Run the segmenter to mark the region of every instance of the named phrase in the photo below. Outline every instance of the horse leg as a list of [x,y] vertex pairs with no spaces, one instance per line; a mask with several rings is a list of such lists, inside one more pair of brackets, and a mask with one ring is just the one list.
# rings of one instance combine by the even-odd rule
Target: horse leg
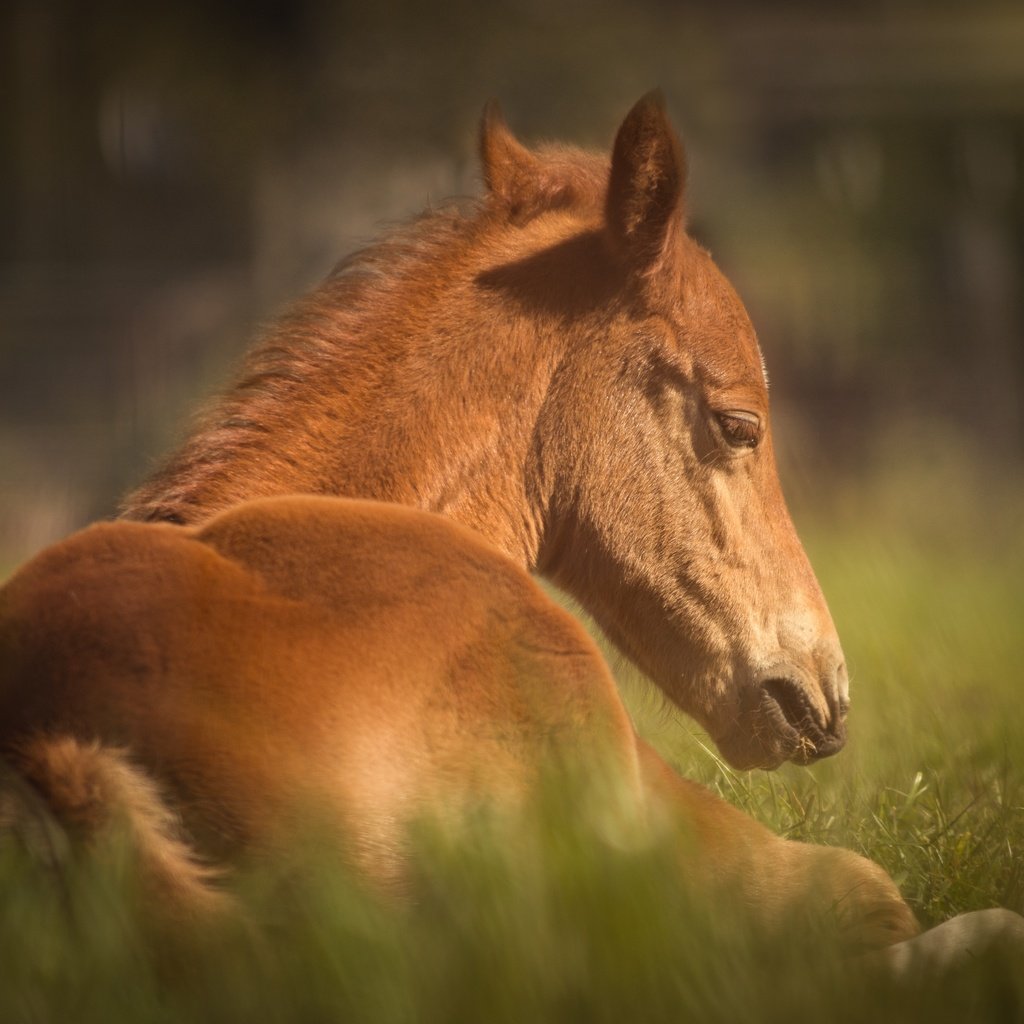
[[880,949],[915,936],[920,928],[891,878],[878,864],[848,850],[785,840],[700,785],[679,777],[651,747],[637,740],[642,775],[648,794],[691,829],[694,844],[686,852],[685,871],[698,883],[738,899],[742,910],[770,928],[783,923],[790,914],[808,911],[831,927],[844,946],[858,951]]

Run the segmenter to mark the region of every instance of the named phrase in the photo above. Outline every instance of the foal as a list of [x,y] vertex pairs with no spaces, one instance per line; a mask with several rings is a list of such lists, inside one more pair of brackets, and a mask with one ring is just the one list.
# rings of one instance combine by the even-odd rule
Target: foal
[[695,842],[680,854],[680,870],[697,882],[724,886],[770,922],[798,899],[817,899],[859,945],[880,946],[915,933],[914,919],[883,869],[849,852],[784,841],[702,788],[680,779],[634,732],[604,661],[582,628],[538,589],[529,573],[543,573],[571,593],[670,699],[706,727],[726,758],[739,768],[811,761],[841,749],[849,694],[842,654],[826,605],[787,514],[774,466],[765,374],[754,332],[733,289],[684,229],[685,160],[657,96],[638,102],[620,127],[610,160],[562,147],[526,150],[490,107],[480,141],[487,195],[471,212],[436,212],[350,260],[273,328],[191,438],[125,505],[123,521],[95,526],[40,554],[0,590],[0,747],[61,818],[96,828],[117,808],[131,820],[150,881],[190,908],[218,899],[192,850],[213,858],[272,841],[308,798],[334,814],[347,856],[383,882],[401,875],[403,825],[425,809],[451,816],[480,799],[513,804],[528,795],[552,757],[577,763],[618,788],[637,809],[664,802],[687,822]]

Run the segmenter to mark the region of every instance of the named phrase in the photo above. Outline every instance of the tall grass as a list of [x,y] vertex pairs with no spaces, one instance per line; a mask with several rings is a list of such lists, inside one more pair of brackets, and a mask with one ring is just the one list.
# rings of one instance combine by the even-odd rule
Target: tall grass
[[[315,1021],[418,1022],[645,1021],[789,1021],[800,1019],[1024,1020],[1024,966],[985,961],[939,985],[896,987],[834,950],[827,938],[795,920],[784,936],[766,936],[681,886],[671,856],[673,837],[625,844],[576,811],[569,791],[549,793],[512,835],[487,820],[456,844],[427,829],[417,838],[417,899],[400,907],[364,892],[315,844],[282,865],[239,868],[233,883],[248,909],[246,920],[175,937],[148,919],[132,887],[131,852],[115,839],[55,870],[30,855],[9,835],[0,839],[0,1021]],[[930,477],[917,483],[904,477],[845,495],[800,528],[844,641],[853,681],[850,745],[839,757],[809,769],[788,767],[774,774],[731,772],[696,728],[674,715],[623,667],[623,688],[640,727],[681,770],[790,837],[851,847],[887,866],[926,925],[967,910],[1002,905],[1024,912],[1024,705],[1019,694],[1024,653],[1024,539],[1020,495],[1011,487],[988,489],[986,502],[954,499]]]

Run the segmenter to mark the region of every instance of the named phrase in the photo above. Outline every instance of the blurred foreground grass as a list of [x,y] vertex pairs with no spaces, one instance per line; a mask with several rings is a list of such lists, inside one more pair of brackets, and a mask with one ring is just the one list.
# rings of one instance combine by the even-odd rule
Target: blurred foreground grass
[[148,920],[132,886],[131,854],[114,840],[56,875],[9,842],[0,847],[0,874],[6,898],[0,929],[4,983],[0,990],[0,1020],[7,1022],[335,1021],[473,1024],[496,1022],[790,1022],[814,1015],[838,1022],[870,1020],[999,1021],[1024,1018],[1024,980],[1019,965],[991,955],[937,984],[913,980],[898,986],[858,961],[845,959],[828,937],[800,916],[774,935],[753,930],[748,920],[685,889],[672,862],[672,838],[641,844],[614,843],[594,822],[584,822],[561,792],[531,815],[529,829],[515,834],[480,823],[456,845],[426,833],[417,840],[416,900],[397,907],[377,901],[346,877],[319,846],[274,867],[238,871],[232,884],[247,906],[248,918],[170,934]]
[[[812,1015],[832,1020],[1024,1020],[1024,967],[987,962],[941,986],[894,988],[840,957],[823,937],[797,924],[784,937],[760,935],[680,887],[666,841],[627,849],[573,811],[571,794],[553,793],[515,840],[485,825],[457,846],[421,837],[419,898],[410,906],[382,905],[361,891],[322,852],[295,857],[288,869],[241,869],[235,879],[257,927],[234,925],[192,934],[184,944],[153,930],[131,888],[130,854],[113,843],[57,872],[29,858],[9,836],[0,840],[0,1021],[182,1020],[427,1022],[628,1021],[790,1021]],[[679,768],[790,837],[851,847],[887,866],[926,926],[966,910],[1001,905],[1024,912],[1024,710],[1019,693],[1024,655],[1024,502],[1019,484],[1003,477],[950,484],[933,468],[917,476],[907,471],[841,492],[798,524],[844,641],[852,678],[851,740],[843,754],[810,770],[788,767],[777,773],[736,773],[723,766],[698,730],[672,714],[623,666],[623,685],[639,726]]]

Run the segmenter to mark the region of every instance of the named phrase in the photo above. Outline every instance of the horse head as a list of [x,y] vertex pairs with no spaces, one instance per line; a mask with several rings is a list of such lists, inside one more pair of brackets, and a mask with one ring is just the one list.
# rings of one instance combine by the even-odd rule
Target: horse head
[[515,295],[535,316],[558,320],[563,338],[527,454],[527,474],[535,508],[544,523],[536,567],[578,599],[617,645],[679,706],[706,727],[727,760],[736,767],[775,767],[787,759],[805,763],[837,752],[844,745],[848,687],[842,652],[827,606],[787,511],[775,465],[766,374],[754,329],[738,296],[707,253],[685,231],[686,167],[683,150],[656,93],[639,101],[620,126],[601,196],[592,196],[595,178],[564,150],[531,152],[517,142],[493,108],[484,117],[482,149],[491,207],[515,225],[542,211],[556,234],[560,210],[592,207],[591,222],[556,242],[489,271],[486,281]]

